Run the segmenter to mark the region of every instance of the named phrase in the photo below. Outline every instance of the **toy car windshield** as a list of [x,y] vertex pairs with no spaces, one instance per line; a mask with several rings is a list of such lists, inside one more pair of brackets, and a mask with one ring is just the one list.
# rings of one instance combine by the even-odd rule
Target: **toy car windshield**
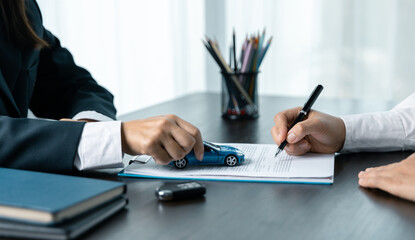
[[203,143],[204,145],[212,148],[218,151],[222,150],[220,149],[222,148],[218,145],[216,145],[212,143],[205,141]]

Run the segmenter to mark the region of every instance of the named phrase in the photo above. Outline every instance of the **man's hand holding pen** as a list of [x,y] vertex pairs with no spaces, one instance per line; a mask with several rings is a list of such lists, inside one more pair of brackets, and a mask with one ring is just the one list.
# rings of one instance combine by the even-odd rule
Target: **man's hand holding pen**
[[296,108],[289,109],[276,114],[274,118],[275,125],[272,127],[271,132],[273,138],[277,145],[279,145],[286,139],[288,143],[284,149],[289,155],[302,155],[308,152],[323,153],[334,153],[340,151],[342,148],[345,140],[346,132],[345,125],[342,119],[323,113],[314,110],[309,112],[304,120],[296,124],[289,130],[288,129],[295,120],[301,110],[301,106]]

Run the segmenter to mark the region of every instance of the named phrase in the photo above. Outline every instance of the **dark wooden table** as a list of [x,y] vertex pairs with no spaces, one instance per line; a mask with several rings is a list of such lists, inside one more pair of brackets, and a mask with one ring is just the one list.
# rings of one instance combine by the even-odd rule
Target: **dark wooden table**
[[[159,202],[154,195],[154,190],[165,181],[150,179],[110,177],[127,183],[130,203],[127,209],[109,219],[82,237],[86,239],[206,239],[398,239],[415,239],[415,204],[392,196],[382,191],[363,189],[358,186],[357,175],[360,170],[373,166],[378,166],[401,160],[410,154],[409,152],[394,152],[392,153],[362,153],[337,155],[335,159],[335,176],[333,185],[284,184],[202,181],[208,189],[204,198],[180,202],[169,203]],[[179,116],[199,127],[205,140],[217,142],[274,143],[270,134],[274,114],[282,110],[304,104],[305,98],[273,97],[260,97],[260,117],[255,120],[235,121],[222,119],[220,115],[220,95],[212,93],[200,93],[186,96],[123,116],[121,120],[127,120],[171,113]],[[348,101],[322,98],[315,103],[315,108],[333,115],[340,115],[363,112],[368,110],[377,111],[389,109],[393,104],[389,103]]]

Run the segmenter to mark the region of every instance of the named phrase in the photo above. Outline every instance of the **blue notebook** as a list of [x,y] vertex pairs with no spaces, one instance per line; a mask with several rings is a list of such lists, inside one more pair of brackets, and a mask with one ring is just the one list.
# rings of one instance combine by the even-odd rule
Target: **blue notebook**
[[11,238],[28,239],[40,239],[44,240],[49,239],[53,240],[62,239],[62,240],[69,239],[75,239],[114,214],[123,209],[124,209],[128,202],[128,200],[122,197],[120,197],[113,200],[76,217],[68,221],[64,221],[63,223],[49,226],[49,225],[30,224],[26,223],[0,219],[0,239],[6,238],[7,239]]
[[8,219],[32,223],[47,225],[51,225],[65,221],[94,208],[119,196],[126,192],[126,187],[125,183],[71,176],[28,171],[4,168],[0,168],[0,218]]

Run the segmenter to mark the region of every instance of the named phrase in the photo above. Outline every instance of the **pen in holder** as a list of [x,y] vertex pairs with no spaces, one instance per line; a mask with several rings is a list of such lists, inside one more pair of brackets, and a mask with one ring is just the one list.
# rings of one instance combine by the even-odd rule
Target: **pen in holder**
[[238,72],[226,73],[228,72],[221,72],[222,78],[222,92],[221,96],[222,110],[222,117],[229,119],[254,119],[259,117],[258,110],[258,91],[257,84],[258,72],[248,72],[244,73]]
[[242,45],[241,52],[238,59],[236,52],[236,41],[235,30],[232,37],[233,42],[229,49],[229,65],[225,60],[220,50],[217,42],[206,36],[206,40],[202,41],[206,48],[220,68],[222,76],[222,117],[229,119],[251,119],[258,118],[258,94],[257,79],[260,67],[263,60],[272,41],[272,36],[265,44],[265,28],[262,34],[253,35],[249,38],[247,37]]

